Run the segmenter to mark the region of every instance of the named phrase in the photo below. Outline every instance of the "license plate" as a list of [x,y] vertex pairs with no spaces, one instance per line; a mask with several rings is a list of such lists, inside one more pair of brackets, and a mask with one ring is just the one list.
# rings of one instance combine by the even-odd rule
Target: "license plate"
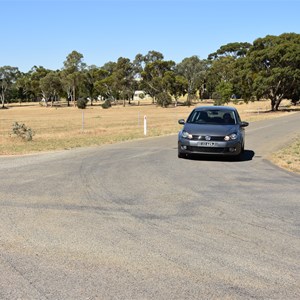
[[215,142],[198,142],[198,146],[207,147],[215,146]]

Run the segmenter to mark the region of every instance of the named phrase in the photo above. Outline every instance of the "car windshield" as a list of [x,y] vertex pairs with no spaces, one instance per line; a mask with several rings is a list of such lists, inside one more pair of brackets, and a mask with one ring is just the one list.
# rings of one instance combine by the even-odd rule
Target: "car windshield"
[[187,121],[187,123],[201,124],[220,125],[232,125],[237,124],[237,123],[234,111],[224,110],[215,109],[211,109],[209,110],[194,110],[189,117]]

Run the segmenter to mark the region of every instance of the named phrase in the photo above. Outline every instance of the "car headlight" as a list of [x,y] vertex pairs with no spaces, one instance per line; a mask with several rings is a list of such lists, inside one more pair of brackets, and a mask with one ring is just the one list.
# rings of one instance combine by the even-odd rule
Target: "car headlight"
[[182,133],[182,137],[186,139],[192,139],[193,138],[192,134],[188,133],[187,131],[183,130]]
[[232,140],[236,140],[238,136],[236,133],[232,133],[232,134],[225,136],[224,139],[226,141]]

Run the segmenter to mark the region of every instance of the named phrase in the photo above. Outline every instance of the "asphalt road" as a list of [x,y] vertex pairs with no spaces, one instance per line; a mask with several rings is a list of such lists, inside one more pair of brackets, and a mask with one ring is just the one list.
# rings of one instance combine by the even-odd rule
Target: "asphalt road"
[[246,130],[246,153],[241,161],[205,158],[177,159],[177,136],[154,138],[100,147],[18,157],[0,157],[1,186],[0,195],[0,299],[220,299],[300,299],[300,176],[281,170],[266,160],[269,153],[288,143],[290,139],[300,133],[300,113],[273,120],[252,123]]

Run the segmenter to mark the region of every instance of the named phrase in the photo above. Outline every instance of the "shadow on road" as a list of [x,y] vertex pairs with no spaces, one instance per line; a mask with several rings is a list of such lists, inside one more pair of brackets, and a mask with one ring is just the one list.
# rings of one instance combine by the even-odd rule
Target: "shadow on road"
[[247,161],[252,160],[255,155],[255,152],[251,150],[245,150],[244,152],[239,159],[239,161]]
[[188,155],[185,159],[200,161],[219,161],[238,162],[248,161],[252,160],[255,155],[255,152],[251,150],[245,150],[243,154],[242,154],[238,157],[227,157],[215,155]]

